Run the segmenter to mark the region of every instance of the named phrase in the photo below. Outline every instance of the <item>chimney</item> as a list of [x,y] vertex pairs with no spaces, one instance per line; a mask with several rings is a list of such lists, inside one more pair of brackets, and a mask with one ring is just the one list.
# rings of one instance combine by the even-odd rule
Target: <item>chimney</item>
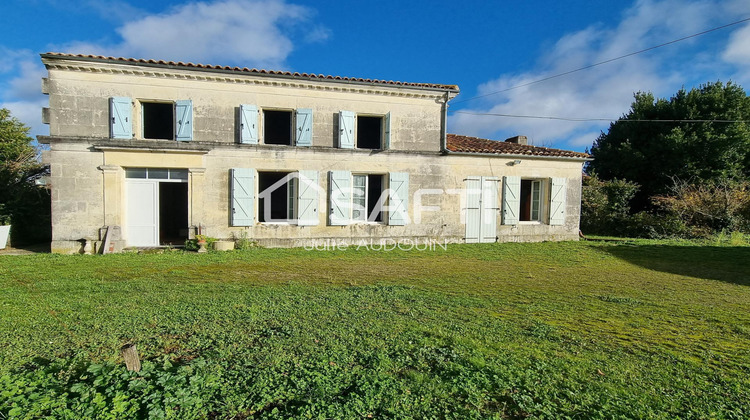
[[518,135],[518,136],[511,137],[505,140],[505,142],[519,144],[523,145],[527,145],[528,143],[527,137],[522,135]]

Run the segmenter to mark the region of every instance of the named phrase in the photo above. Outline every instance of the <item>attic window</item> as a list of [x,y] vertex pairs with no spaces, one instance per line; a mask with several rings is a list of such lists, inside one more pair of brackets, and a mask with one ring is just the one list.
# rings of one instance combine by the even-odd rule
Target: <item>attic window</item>
[[362,149],[382,149],[382,137],[383,117],[363,116],[357,115],[357,126],[356,147]]
[[170,140],[174,139],[174,105],[170,103],[142,102],[143,137],[149,139],[163,139]]
[[264,140],[265,144],[286,145],[292,145],[292,111],[264,110],[263,113]]

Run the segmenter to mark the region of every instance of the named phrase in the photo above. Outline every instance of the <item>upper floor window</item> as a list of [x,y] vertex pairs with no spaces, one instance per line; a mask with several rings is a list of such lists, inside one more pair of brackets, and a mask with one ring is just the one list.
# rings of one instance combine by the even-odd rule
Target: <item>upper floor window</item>
[[304,108],[293,110],[267,109],[259,109],[256,105],[244,104],[239,106],[239,142],[243,144],[261,144],[312,146],[312,128],[313,116],[312,109]]
[[165,139],[170,140],[174,139],[174,103],[152,102],[141,102],[142,130],[144,139]]
[[126,97],[113,97],[109,99],[110,111],[110,137],[120,139],[131,139],[136,136],[136,130],[140,130],[140,138],[186,141],[193,140],[193,108],[191,100],[178,100],[173,102],[159,101],[139,100],[140,124],[133,125],[133,115],[136,102]]
[[339,138],[338,147],[343,148],[352,148],[376,150],[386,149],[390,149],[390,113],[383,115],[377,115],[357,114],[351,111],[340,111],[339,116]]
[[293,132],[292,121],[292,111],[276,110],[263,110],[263,141],[265,144],[288,145],[292,145]]

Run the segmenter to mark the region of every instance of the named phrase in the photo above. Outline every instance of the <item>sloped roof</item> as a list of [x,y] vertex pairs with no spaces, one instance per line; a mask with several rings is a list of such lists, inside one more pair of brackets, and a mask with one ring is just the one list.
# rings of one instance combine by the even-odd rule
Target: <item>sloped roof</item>
[[589,154],[585,153],[520,144],[509,142],[493,140],[454,134],[447,134],[447,149],[452,152],[463,153],[478,153],[508,155],[519,155],[572,158],[586,159],[591,157]]
[[426,83],[417,83],[348,77],[308,73],[269,70],[243,67],[214,65],[188,62],[189,63],[159,60],[130,58],[95,55],[73,54],[54,52],[42,53],[42,58],[50,58],[80,60],[98,62],[106,62],[118,64],[143,65],[157,67],[174,68],[197,69],[201,70],[243,73],[247,74],[270,75],[311,80],[332,80],[366,84],[372,84],[402,87],[409,87],[455,91],[459,90],[458,85],[450,85]]

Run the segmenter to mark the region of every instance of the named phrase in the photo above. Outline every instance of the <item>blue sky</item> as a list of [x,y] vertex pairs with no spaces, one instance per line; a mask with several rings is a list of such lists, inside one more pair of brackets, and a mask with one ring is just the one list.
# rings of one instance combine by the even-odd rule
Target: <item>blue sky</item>
[[41,109],[48,101],[40,92],[40,79],[46,74],[37,54],[53,51],[176,60],[415,82],[458,84],[462,94],[452,102],[448,131],[500,140],[521,133],[537,145],[579,150],[589,147],[608,122],[544,120],[480,115],[488,113],[576,118],[617,118],[627,111],[634,91],[650,91],[661,97],[711,81],[734,81],[750,89],[750,22],[563,77],[472,100],[474,96],[488,94],[626,54],[735,21],[750,17],[750,0],[737,0],[537,1],[400,1],[206,0],[202,1],[2,0],[0,12],[0,106],[8,108],[37,134],[48,134],[48,128],[40,122]]

